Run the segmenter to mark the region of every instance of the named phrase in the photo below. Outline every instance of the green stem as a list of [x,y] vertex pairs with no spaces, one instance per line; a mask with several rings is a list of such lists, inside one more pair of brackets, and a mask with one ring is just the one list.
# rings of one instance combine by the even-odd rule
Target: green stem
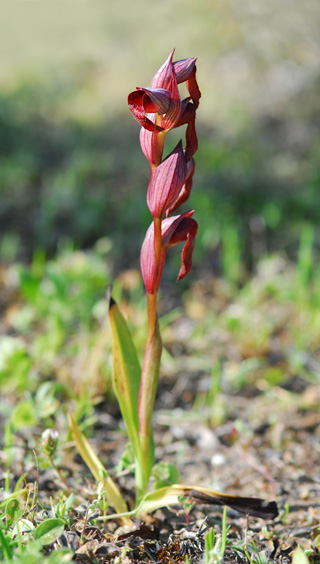
[[155,252],[158,275],[154,293],[147,293],[147,337],[146,350],[142,369],[139,399],[139,432],[142,455],[141,468],[136,476],[139,480],[141,487],[138,495],[138,483],[137,488],[138,500],[146,493],[150,475],[154,460],[154,453],[152,433],[152,417],[158,380],[162,348],[162,343],[159,328],[157,313],[157,302],[158,288],[160,281],[161,239],[161,218],[154,218],[154,231],[155,235],[154,240]]

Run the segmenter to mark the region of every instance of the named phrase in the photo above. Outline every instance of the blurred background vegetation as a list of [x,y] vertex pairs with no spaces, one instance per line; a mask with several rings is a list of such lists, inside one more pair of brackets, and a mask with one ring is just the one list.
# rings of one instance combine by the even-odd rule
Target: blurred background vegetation
[[76,248],[90,248],[101,238],[108,238],[110,262],[116,274],[124,267],[138,267],[140,246],[150,219],[145,200],[149,169],[139,145],[139,127],[130,114],[126,101],[127,94],[138,85],[147,85],[172,48],[176,48],[175,59],[198,56],[198,76],[202,97],[198,114],[199,148],[193,192],[187,206],[195,208],[200,227],[194,265],[215,272],[225,271],[236,279],[242,269],[252,270],[261,256],[278,250],[295,259],[305,229],[312,229],[313,251],[316,256],[319,245],[320,191],[320,140],[319,136],[320,44],[319,36],[320,8],[317,0],[299,3],[269,1],[185,0],[97,2],[56,0],[43,2],[33,1],[2,3],[1,27],[0,153],[0,252],[3,261],[21,260],[29,261],[38,248],[51,258],[61,246],[71,244]]
[[[320,76],[320,1],[192,0],[120,0],[116,2],[80,0],[22,1],[1,3],[0,134],[0,385],[10,399],[0,405],[15,427],[30,425],[55,412],[63,394],[76,400],[75,413],[88,415],[85,425],[92,423],[92,401],[110,391],[111,339],[105,320],[106,304],[104,298],[106,283],[113,281],[115,299],[120,299],[140,352],[144,343],[145,303],[139,268],[139,250],[151,218],[145,200],[150,168],[139,146],[139,127],[127,108],[127,94],[137,86],[147,86],[174,46],[176,59],[198,56],[198,80],[202,94],[197,120],[199,141],[193,190],[187,206],[195,209],[199,227],[192,272],[177,288],[173,284],[179,268],[179,252],[172,253],[166,266],[160,306],[165,347],[163,371],[166,376],[191,373],[191,377],[203,372],[214,381],[238,389],[244,382],[265,380],[265,389],[298,373],[312,379],[319,379],[320,297],[320,270],[318,263],[320,240],[320,112],[319,108]],[[268,372],[269,357],[277,366]],[[17,392],[22,399],[13,412]],[[39,410],[44,397],[48,400],[44,410]],[[175,131],[167,148],[176,142]]]

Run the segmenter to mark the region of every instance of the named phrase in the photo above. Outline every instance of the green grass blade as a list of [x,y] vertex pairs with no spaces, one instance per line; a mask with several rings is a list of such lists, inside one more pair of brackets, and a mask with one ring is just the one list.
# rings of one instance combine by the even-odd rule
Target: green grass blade
[[0,543],[4,556],[7,561],[11,561],[13,557],[11,548],[7,539],[3,532],[1,525],[0,526]]

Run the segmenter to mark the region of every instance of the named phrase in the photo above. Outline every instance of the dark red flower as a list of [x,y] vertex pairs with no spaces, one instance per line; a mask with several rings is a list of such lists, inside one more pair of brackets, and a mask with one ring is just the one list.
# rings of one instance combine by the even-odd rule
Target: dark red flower
[[142,275],[147,292],[153,293],[157,290],[161,277],[166,255],[167,249],[176,244],[181,242],[185,242],[181,257],[181,266],[177,281],[186,276],[190,270],[192,265],[192,257],[198,226],[196,221],[191,217],[195,211],[192,210],[180,215],[164,219],[161,224],[162,244],[159,272],[156,263],[154,245],[154,223],[151,224],[146,234],[141,250],[140,262]]
[[[164,65],[159,69],[152,81],[150,88],[138,88],[128,96],[128,103],[131,111],[136,119],[143,127],[152,132],[168,131],[173,128],[180,115],[181,105],[180,96],[172,61],[173,51],[172,51]],[[155,113],[158,119],[152,120],[147,114]]]

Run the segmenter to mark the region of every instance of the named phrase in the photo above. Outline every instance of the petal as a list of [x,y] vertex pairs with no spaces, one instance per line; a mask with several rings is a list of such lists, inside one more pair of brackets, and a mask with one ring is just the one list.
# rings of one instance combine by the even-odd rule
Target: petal
[[182,101],[181,106],[181,111],[180,116],[175,125],[176,128],[187,123],[188,124],[186,132],[186,158],[189,159],[195,154],[198,148],[198,142],[195,128],[195,124],[196,110],[194,103],[190,102],[188,97]]
[[[181,258],[181,267],[178,275],[177,282],[183,278],[188,274],[191,269],[192,265],[192,256],[195,244],[195,239],[198,229],[198,225],[196,221],[192,219],[186,219],[185,222],[185,226],[188,231],[187,238],[186,242],[183,248]],[[187,221],[189,225],[186,225]]]
[[[182,214],[165,218],[162,222],[161,226],[162,234],[162,246],[167,247],[171,246],[171,240],[175,233],[178,229],[180,225],[185,219],[190,218],[193,214],[195,210],[190,210]],[[179,241],[175,241],[176,244]]]
[[195,243],[195,239],[198,227],[197,222],[191,218],[195,210],[191,210],[179,215],[164,219],[161,224],[162,238],[162,247],[160,263],[160,273],[158,274],[155,257],[154,242],[154,223],[152,222],[147,232],[141,249],[140,262],[142,275],[147,293],[153,293],[157,290],[157,286],[160,282],[165,260],[167,248],[181,242],[186,241],[182,251],[181,262],[181,266],[177,280],[179,280],[186,276],[190,270],[192,265],[192,255]]
[[171,82],[169,86],[171,94],[171,98],[169,108],[166,114],[162,117],[161,122],[161,126],[164,130],[168,130],[172,129],[175,125],[179,117],[181,110],[181,104],[180,95],[176,81],[174,75]]
[[143,99],[143,104],[146,112],[154,112],[160,115],[167,113],[169,109],[172,96],[171,95],[170,91],[162,88],[138,88],[137,91],[146,93]]
[[190,159],[196,152],[198,148],[198,141],[195,126],[195,118],[188,123],[188,125],[186,131],[186,148],[185,153],[186,159]]
[[195,118],[196,108],[195,110],[195,105],[191,102],[190,101],[190,97],[183,99],[181,103],[181,108],[180,115],[174,127],[178,127],[182,125],[186,124],[190,121]]
[[188,58],[186,59],[180,60],[173,63],[173,67],[176,77],[178,85],[179,84],[188,80],[193,71],[195,67],[196,58]]
[[182,251],[181,260],[181,266],[177,280],[177,281],[185,277],[192,267],[192,257],[198,226],[197,222],[193,219],[191,217],[194,211],[192,210],[180,215],[165,219],[162,223],[163,234],[162,237],[162,243],[164,247],[168,248],[178,243],[186,241]]
[[151,179],[149,183],[147,195],[147,203],[153,217],[162,218],[167,209],[172,205],[177,198],[185,181],[187,173],[187,166],[182,146],[181,140],[173,151],[152,171]]
[[181,105],[180,98],[180,94],[178,89],[176,77],[172,61],[174,50],[173,50],[166,61],[158,71],[151,82],[151,87],[157,89],[167,89],[171,94],[171,99],[170,106],[165,116],[161,120],[160,126],[167,131],[173,128],[180,114],[180,109]]
[[160,274],[159,279],[158,277],[158,273],[155,256],[154,241],[154,226],[153,221],[147,231],[144,241],[142,245],[140,256],[140,263],[141,271],[145,287],[148,293],[154,293],[157,288],[157,279],[160,281],[165,259],[166,249],[162,249],[161,253],[160,266]]
[[187,174],[185,182],[178,197],[171,207],[165,212],[167,216],[180,207],[184,202],[188,200],[192,187],[194,171],[195,171],[195,162],[192,157],[187,163]]
[[165,62],[160,68],[157,72],[152,80],[151,85],[152,88],[163,88],[168,89],[171,81],[174,74],[172,59],[173,57],[174,51],[173,49],[168,58]]
[[195,65],[193,71],[187,81],[187,88],[195,106],[197,108],[199,104],[199,100],[201,96],[201,93],[198,86],[196,79],[196,67]]
[[[130,109],[132,113],[135,118],[142,126],[150,131],[162,131],[162,127],[157,125],[150,120],[145,114],[150,111],[150,100],[148,100],[146,94],[141,90],[137,90],[129,94],[128,99],[128,104]],[[152,112],[156,111],[154,104],[152,107]],[[148,107],[149,109],[147,112],[146,107]]]
[[[153,132],[142,127],[140,131],[140,142],[142,150],[144,154],[148,160],[151,168],[159,165],[161,161],[162,157],[163,149],[165,138],[164,132]],[[150,114],[149,116],[151,121],[154,123],[156,116]]]

